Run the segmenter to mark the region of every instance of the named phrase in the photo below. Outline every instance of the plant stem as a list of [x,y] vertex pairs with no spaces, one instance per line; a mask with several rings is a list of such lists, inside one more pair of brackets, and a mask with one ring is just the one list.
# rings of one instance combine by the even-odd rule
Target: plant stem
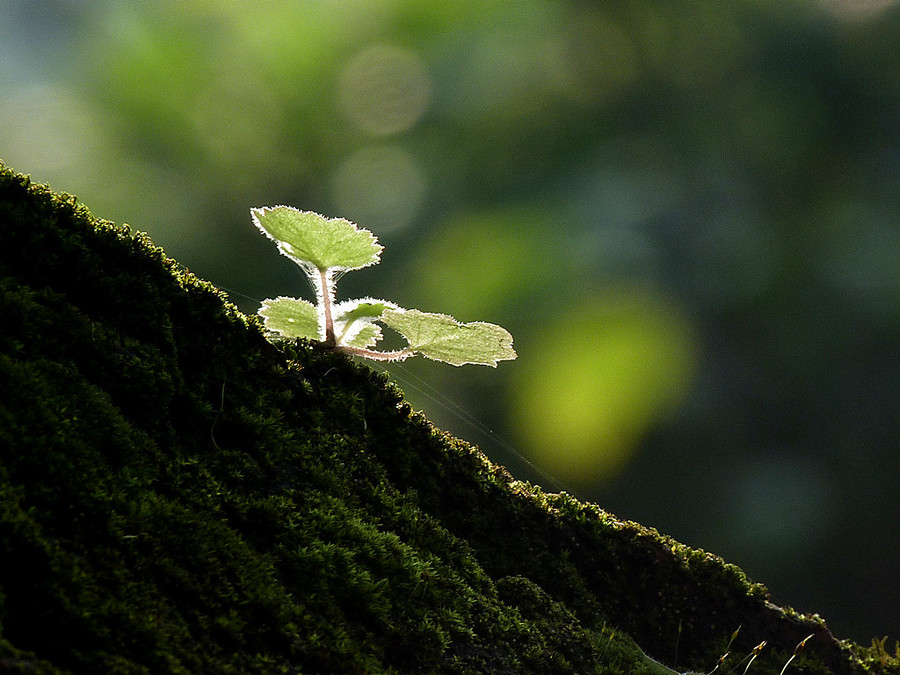
[[784,674],[791,662],[795,659],[805,646],[806,642],[814,636],[813,633],[802,640],[797,646],[793,655],[788,659],[779,675],[784,675]]
[[386,352],[357,347],[342,345],[342,346],[333,347],[334,351],[352,355],[362,356],[373,360],[386,361],[401,361],[414,355],[415,351],[409,348]]
[[326,271],[327,270],[319,270],[322,297],[320,298],[324,312],[325,334],[324,343],[330,347],[334,347],[336,343],[332,313],[332,309],[334,293],[332,282],[332,274]]

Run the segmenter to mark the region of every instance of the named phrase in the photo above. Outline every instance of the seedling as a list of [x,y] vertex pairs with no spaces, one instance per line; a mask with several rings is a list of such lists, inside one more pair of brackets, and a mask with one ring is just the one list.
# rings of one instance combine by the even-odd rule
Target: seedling
[[[459,323],[450,316],[401,308],[391,301],[366,298],[335,303],[335,283],[343,273],[377,264],[383,248],[372,233],[345,219],[328,219],[316,213],[285,206],[251,208],[253,222],[265,235],[277,243],[280,252],[296,263],[312,281],[317,301],[315,305],[303,299],[284,297],[264,300],[259,312],[267,329],[289,339],[306,338],[315,341],[320,348],[383,361],[400,361],[417,354],[454,365],[477,364],[495,367],[499,361],[517,358],[509,332],[497,325],[483,322]],[[399,333],[409,343],[406,347],[391,352],[373,349],[383,336],[377,321]]]

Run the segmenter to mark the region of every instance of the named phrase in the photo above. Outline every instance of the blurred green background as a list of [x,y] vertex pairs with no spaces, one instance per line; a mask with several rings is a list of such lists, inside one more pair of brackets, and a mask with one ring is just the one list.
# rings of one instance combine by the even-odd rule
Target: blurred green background
[[133,2],[56,0],[0,2],[0,156],[12,167],[79,197],[95,214],[142,229],[190,270],[222,287],[250,314],[266,296],[311,295],[300,272],[251,226],[249,207],[283,203],[353,220],[375,232],[386,247],[382,265],[345,276],[338,289],[343,299],[369,293],[407,306],[502,324],[515,335],[519,359],[495,370],[412,361],[388,368],[412,401],[439,425],[477,443],[518,477],[567,491],[729,559],[769,586],[777,601],[822,614],[838,637],[900,636],[900,6],[888,1],[612,1],[230,0]]

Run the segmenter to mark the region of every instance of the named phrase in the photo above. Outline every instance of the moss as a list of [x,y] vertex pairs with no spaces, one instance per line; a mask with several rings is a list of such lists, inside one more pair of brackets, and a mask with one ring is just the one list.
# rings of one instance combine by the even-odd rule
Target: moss
[[736,567],[588,504],[516,481],[477,449],[432,427],[383,376],[342,356],[320,353],[305,344],[269,344],[255,318],[243,317],[215,288],[186,272],[139,233],[96,219],[70,196],[55,194],[0,165],[0,551],[0,672],[235,673],[322,672],[671,673],[643,653],[705,673],[712,668],[738,624],[742,627],[731,651],[746,654],[764,638],[772,646],[755,661],[751,673],[777,673],[803,637],[816,634],[790,669],[808,673],[900,672],[897,662],[884,651],[837,642],[822,621],[771,605],[764,587],[750,582]]

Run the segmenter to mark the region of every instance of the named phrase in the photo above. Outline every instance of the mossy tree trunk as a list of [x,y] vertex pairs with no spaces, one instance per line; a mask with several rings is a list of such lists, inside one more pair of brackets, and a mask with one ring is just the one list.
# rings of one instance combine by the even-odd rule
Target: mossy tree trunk
[[643,653],[680,670],[710,671],[740,625],[730,651],[740,657],[767,640],[750,673],[778,673],[804,637],[813,635],[789,673],[900,673],[899,664],[877,648],[866,650],[835,640],[821,620],[778,607],[736,567],[588,504],[516,481],[473,447],[438,431],[405,404],[399,391],[364,365],[299,344],[270,345],[256,320],[239,314],[215,288],[193,277],[139,234],[95,219],[77,203],[0,166],[0,659],[0,672],[98,673],[447,672],[568,673],[671,672]]

